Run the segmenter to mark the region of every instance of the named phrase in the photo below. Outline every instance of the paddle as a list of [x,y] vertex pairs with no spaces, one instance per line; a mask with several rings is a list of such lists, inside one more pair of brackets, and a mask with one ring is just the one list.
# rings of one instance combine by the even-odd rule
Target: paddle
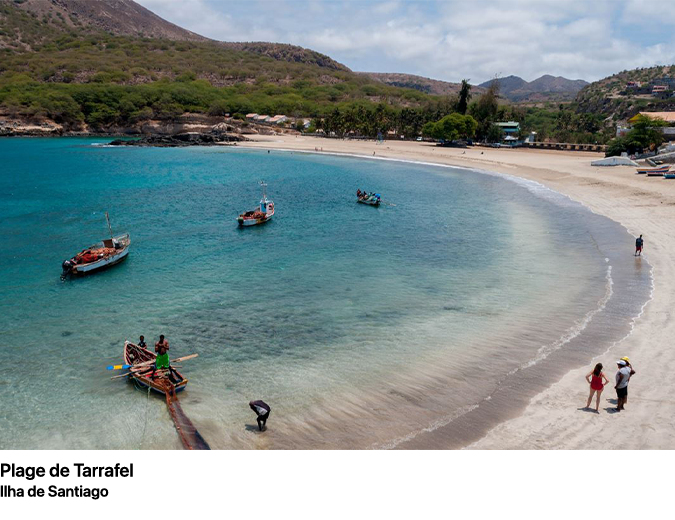
[[[109,370],[115,370],[133,368],[151,365],[155,363],[155,359],[132,365],[125,364],[121,365],[114,365],[106,367]],[[180,362],[198,357],[198,353],[182,357],[171,360],[171,363]]]

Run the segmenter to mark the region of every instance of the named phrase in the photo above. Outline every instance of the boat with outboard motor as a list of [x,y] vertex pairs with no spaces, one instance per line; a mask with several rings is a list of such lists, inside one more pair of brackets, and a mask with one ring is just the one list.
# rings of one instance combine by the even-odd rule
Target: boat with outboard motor
[[237,218],[237,221],[241,227],[255,225],[264,223],[268,221],[273,217],[275,210],[274,202],[268,199],[266,195],[266,190],[267,184],[263,181],[259,183],[263,189],[262,200],[261,198],[259,208],[240,214]]
[[113,236],[107,211],[106,216],[110,233],[110,238],[106,239],[83,250],[72,258],[67,260],[62,263],[62,273],[61,278],[64,279],[68,276],[84,275],[110,267],[123,261],[129,253],[130,237],[128,233],[123,235]]

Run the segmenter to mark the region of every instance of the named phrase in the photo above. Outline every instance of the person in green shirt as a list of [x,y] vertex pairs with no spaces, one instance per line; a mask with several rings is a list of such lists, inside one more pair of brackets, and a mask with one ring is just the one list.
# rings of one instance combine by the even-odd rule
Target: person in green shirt
[[159,370],[168,369],[169,380],[175,384],[180,381],[180,377],[170,365],[169,352],[169,343],[162,334],[159,338],[159,341],[155,343],[155,351],[157,355],[153,369],[151,379],[155,379],[156,371]]

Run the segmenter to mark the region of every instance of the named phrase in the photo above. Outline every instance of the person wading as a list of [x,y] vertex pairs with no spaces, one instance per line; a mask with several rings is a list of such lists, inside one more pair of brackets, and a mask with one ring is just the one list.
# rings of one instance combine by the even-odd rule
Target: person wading
[[635,256],[641,256],[642,248],[643,250],[644,242],[641,234],[636,240],[636,247]]
[[250,408],[255,412],[257,416],[257,420],[259,431],[263,431],[266,426],[266,422],[269,417],[271,410],[270,406],[260,399],[255,401],[250,401],[249,404]]
[[594,394],[596,394],[596,412],[599,412],[599,405],[602,392],[605,384],[609,383],[608,379],[602,371],[603,367],[602,363],[598,363],[593,370],[586,375],[586,379],[590,386],[590,392],[587,403],[586,408],[590,408],[591,402]]

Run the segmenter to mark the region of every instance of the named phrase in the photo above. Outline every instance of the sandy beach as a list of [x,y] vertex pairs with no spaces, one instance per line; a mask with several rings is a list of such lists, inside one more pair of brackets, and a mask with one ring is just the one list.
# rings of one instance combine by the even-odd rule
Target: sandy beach
[[[594,153],[482,148],[461,149],[439,148],[430,143],[388,141],[381,145],[371,141],[351,141],[292,136],[257,136],[255,140],[240,144],[245,147],[361,155],[452,165],[493,171],[533,180],[561,193],[618,222],[634,235],[645,235],[645,257],[653,267],[653,297],[635,321],[632,333],[583,367],[571,367],[566,375],[533,398],[521,414],[495,427],[486,436],[470,445],[469,449],[673,449],[675,445],[675,398],[671,397],[675,382],[669,376],[674,355],[670,350],[670,340],[675,334],[675,324],[669,320],[675,297],[675,283],[671,274],[675,266],[670,254],[675,236],[670,230],[675,220],[675,182],[637,175],[632,167],[593,168],[590,163],[603,155]],[[612,380],[616,370],[615,360],[628,355],[637,373],[631,380],[628,403],[624,412],[610,413],[616,396],[613,388],[607,387],[602,396],[599,414],[583,410],[588,396],[588,385],[583,378],[597,362],[603,362],[607,376]]]

